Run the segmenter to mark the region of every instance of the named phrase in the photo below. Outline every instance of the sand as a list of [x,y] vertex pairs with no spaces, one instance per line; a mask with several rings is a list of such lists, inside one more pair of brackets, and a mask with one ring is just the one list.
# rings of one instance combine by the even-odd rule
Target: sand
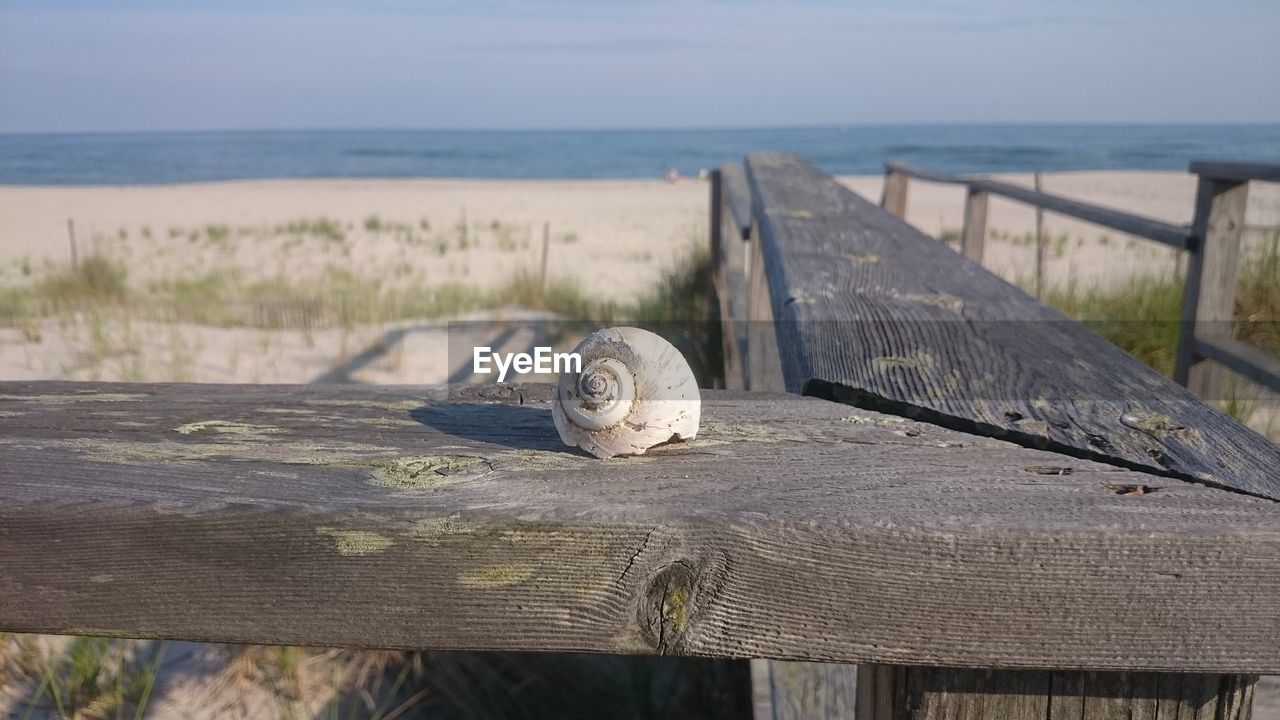
[[[252,277],[319,277],[326,267],[338,267],[365,277],[433,285],[456,281],[483,288],[501,282],[522,269],[540,271],[544,225],[549,227],[548,275],[575,278],[589,294],[625,300],[646,288],[693,243],[706,243],[706,187],[698,182],[627,181],[282,180],[125,187],[0,187],[0,284],[23,282],[23,265],[37,268],[71,261],[67,221],[73,220],[80,255],[97,252],[128,263],[133,283],[235,267]],[[329,237],[302,229],[324,220]]]
[[[665,271],[706,241],[707,184],[702,182],[429,180],[278,180],[125,187],[0,187],[0,288],[31,283],[70,264],[69,219],[73,222],[78,256],[99,254],[125,264],[130,285],[235,274],[246,282],[283,278],[292,283],[324,284],[336,271],[387,287],[439,288],[451,284],[492,289],[521,272],[540,273],[544,224],[549,226],[548,276],[573,279],[592,299],[629,301],[655,284]],[[148,322],[141,318],[48,318],[36,328],[0,328],[0,379],[188,380],[202,382],[309,382],[351,358],[396,326],[420,321],[276,331]],[[1178,254],[1159,245],[1049,214],[1046,220],[1047,286],[1113,286],[1141,273],[1169,273],[1177,266]],[[1189,222],[1196,183],[1185,173],[1088,172],[1046,174],[1045,190],[1177,223]],[[986,267],[1029,288],[1034,274],[1033,210],[996,197],[990,203]],[[408,335],[395,361],[384,357],[364,374],[376,382],[439,382],[456,374],[434,349],[447,334],[417,329]],[[956,235],[962,223],[963,192],[959,187],[911,182],[907,219],[932,236]],[[1254,185],[1245,243],[1251,247],[1267,241],[1280,227],[1280,186]],[[879,198],[881,177],[849,177],[841,181],[873,201]],[[1009,182],[1031,185],[1030,175],[1002,175]]]
[[[121,187],[0,187],[0,285],[24,282],[27,269],[70,262],[69,220],[73,221],[80,256],[95,252],[128,262],[133,282],[192,275],[233,266],[252,277],[319,277],[327,266],[391,282],[497,284],[521,269],[539,270],[544,224],[550,224],[549,275],[573,278],[594,297],[626,299],[650,286],[693,243],[706,243],[707,184],[694,180],[673,184],[648,180],[560,181],[432,180],[280,180]],[[1050,237],[1047,276],[1051,284],[1110,285],[1137,273],[1172,269],[1177,254],[1159,245],[1051,214],[1046,216],[1046,234]],[[1044,190],[1176,223],[1191,221],[1195,178],[1185,173],[1130,172],[1046,173]],[[1011,280],[1030,276],[1034,267],[1034,212],[1026,206],[996,198],[990,204],[987,267]],[[932,236],[954,233],[962,226],[962,188],[912,181],[907,219]],[[1247,235],[1255,242],[1280,225],[1280,186],[1256,184],[1252,190]],[[843,183],[874,201],[880,196],[881,177],[842,177]],[[325,239],[296,229],[320,221],[343,239]],[[1008,174],[995,177],[1030,186],[1029,174]]]

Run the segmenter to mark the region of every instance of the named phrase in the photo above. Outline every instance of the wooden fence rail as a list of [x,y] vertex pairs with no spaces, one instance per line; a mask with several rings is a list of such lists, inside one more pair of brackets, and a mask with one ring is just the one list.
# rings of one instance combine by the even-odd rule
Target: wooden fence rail
[[1280,393],[1280,360],[1230,338],[1241,239],[1249,181],[1280,182],[1280,165],[1192,162],[1190,171],[1199,176],[1194,222],[1187,228],[989,179],[929,172],[900,162],[886,162],[884,189],[880,205],[900,218],[905,218],[909,177],[929,182],[965,185],[967,191],[961,249],[965,256],[981,264],[986,233],[986,197],[996,195],[1154,241],[1189,253],[1174,379],[1202,398],[1215,400],[1223,397],[1224,367],[1232,370],[1259,384]]
[[[1280,449],[1199,401],[1183,388],[835,182],[803,161],[785,155],[757,154],[745,162],[752,216],[746,241],[734,225],[715,240],[748,259],[741,270],[748,282],[722,286],[743,288],[749,297],[721,299],[749,312],[725,334],[747,327],[746,337],[725,337],[725,343],[741,348],[743,376],[727,382],[755,390],[787,390],[997,441],[1050,450],[1065,463],[1084,458],[1118,468],[1133,468],[1195,492],[1225,492],[1280,510]],[[1074,718],[1175,717],[1179,709],[1191,717],[1247,716],[1247,707],[1221,694],[1224,688],[1249,687],[1251,679],[1230,672],[1185,684],[1187,676],[1115,672],[1065,678],[1053,661],[1034,672],[947,670],[951,662],[896,661],[860,665],[854,698],[841,697],[848,685],[835,682],[828,693],[812,691],[835,672],[808,670],[817,680],[803,683],[803,669],[783,668],[788,680],[772,684],[774,711],[757,717],[837,717],[831,708],[856,705],[859,719],[961,717]],[[1161,538],[1191,540],[1166,518],[1121,520],[1104,533],[1143,529]],[[913,564],[895,573],[892,583],[909,582],[917,573],[933,577],[964,575],[976,568],[962,562],[958,565]],[[1057,520],[1025,518],[1026,547],[1063,541]],[[1149,608],[1182,582],[1150,582],[1164,573],[1156,570],[1142,585],[1133,609]],[[1054,624],[1061,609],[1055,598],[1046,595],[1014,601],[1043,611],[1037,622]],[[1083,578],[1112,563],[1112,556],[1089,558],[1066,549],[1057,561],[1073,556]],[[1162,697],[1152,687],[1212,688],[1197,699]],[[1212,565],[1222,545],[1211,540],[1189,552]],[[1121,497],[1153,499],[1170,486],[1154,491],[1112,485]],[[1239,632],[1267,635],[1275,622],[1244,623]],[[1194,634],[1201,620],[1165,626],[1173,635]],[[958,633],[973,620],[948,618]],[[1004,645],[1008,629],[995,631],[991,642]],[[883,643],[897,647],[905,638],[883,636]],[[1240,578],[1229,593],[1256,581]],[[962,502],[952,508],[958,517],[969,512]],[[801,706],[807,714],[777,710]],[[1139,629],[1126,640],[1149,633]]]

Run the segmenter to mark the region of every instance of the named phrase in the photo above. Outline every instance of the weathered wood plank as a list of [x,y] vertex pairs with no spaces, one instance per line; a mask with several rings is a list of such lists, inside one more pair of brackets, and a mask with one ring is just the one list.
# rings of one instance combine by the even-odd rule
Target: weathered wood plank
[[806,162],[786,155],[761,154],[748,157],[748,169],[787,389],[1075,455],[1212,484],[1270,498],[1280,498],[1280,448],[1199,401],[1192,394],[1090,332],[834,182]]
[[549,418],[547,386],[472,388],[459,403],[422,388],[3,383],[0,394],[0,630],[171,637],[197,640],[339,646],[611,652],[934,665],[1272,672],[1280,666],[1280,508],[1275,502],[1055,455],[810,398],[706,392],[703,432],[697,441],[656,449],[649,456],[603,462],[562,448]]
[[[1001,671],[952,668],[877,666],[875,675],[860,677],[858,720],[1112,720],[1216,719],[1247,720],[1249,710],[1243,696],[1257,679],[1251,676],[1055,671]],[[890,695],[877,702],[861,702],[867,696]]]

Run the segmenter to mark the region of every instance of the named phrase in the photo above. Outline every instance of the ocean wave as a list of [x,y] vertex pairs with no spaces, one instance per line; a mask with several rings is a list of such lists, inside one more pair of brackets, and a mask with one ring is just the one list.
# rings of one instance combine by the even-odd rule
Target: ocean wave
[[444,159],[453,160],[462,159],[491,160],[506,157],[503,153],[472,150],[443,149],[418,150],[375,148],[357,148],[342,151],[341,155],[352,157],[387,158]]

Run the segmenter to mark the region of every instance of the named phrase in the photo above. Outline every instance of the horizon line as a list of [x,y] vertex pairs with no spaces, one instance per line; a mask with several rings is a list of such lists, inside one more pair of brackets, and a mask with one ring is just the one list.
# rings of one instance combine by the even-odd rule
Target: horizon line
[[230,128],[168,129],[155,128],[86,130],[0,130],[0,136],[39,136],[169,134],[279,133],[302,132],[329,133],[353,132],[526,133],[617,133],[640,132],[737,132],[795,130],[844,130],[851,129],[977,127],[1207,127],[1278,126],[1280,120],[1266,121],[950,121],[914,122],[834,123],[722,126],[717,125],[663,126],[555,127],[469,127],[449,126],[427,127],[400,126],[298,127],[252,127]]

